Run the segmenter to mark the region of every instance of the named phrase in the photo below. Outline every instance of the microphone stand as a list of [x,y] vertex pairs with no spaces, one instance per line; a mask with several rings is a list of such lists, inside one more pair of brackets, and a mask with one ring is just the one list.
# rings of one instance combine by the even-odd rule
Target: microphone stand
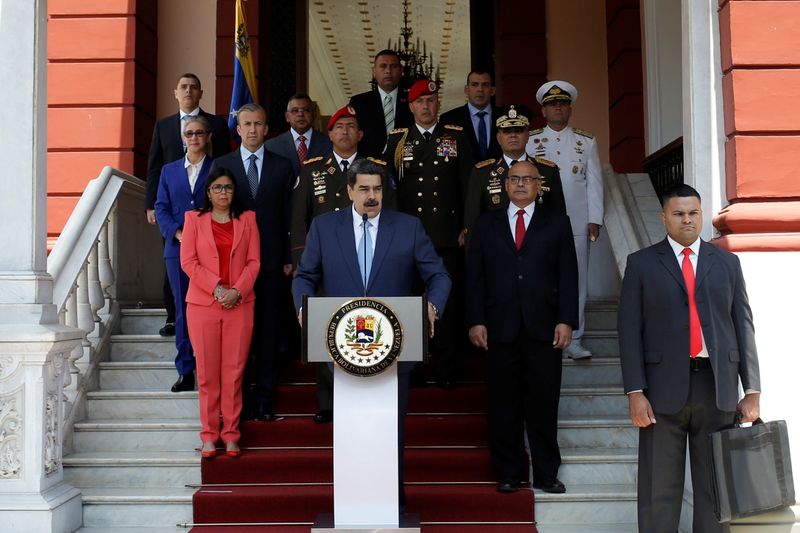
[[366,212],[362,214],[362,225],[363,231],[362,240],[364,247],[364,297],[368,296],[367,295],[367,284],[368,280],[367,271],[367,254],[368,256],[366,234],[368,230],[367,224],[368,216]]

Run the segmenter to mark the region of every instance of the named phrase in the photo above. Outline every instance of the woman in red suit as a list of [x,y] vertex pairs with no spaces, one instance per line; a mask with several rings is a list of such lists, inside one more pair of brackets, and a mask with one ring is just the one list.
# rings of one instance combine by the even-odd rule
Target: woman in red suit
[[[215,457],[217,441],[221,438],[225,444],[227,456],[237,457],[241,454],[238,442],[240,437],[239,422],[242,406],[242,380],[253,330],[254,295],[253,288],[260,266],[260,242],[254,211],[244,211],[235,199],[235,181],[229,169],[216,168],[209,174],[204,187],[208,202],[205,208],[186,212],[180,253],[181,265],[190,280],[186,298],[188,330],[196,358],[201,422],[202,458]],[[222,414],[222,428],[218,421]]]

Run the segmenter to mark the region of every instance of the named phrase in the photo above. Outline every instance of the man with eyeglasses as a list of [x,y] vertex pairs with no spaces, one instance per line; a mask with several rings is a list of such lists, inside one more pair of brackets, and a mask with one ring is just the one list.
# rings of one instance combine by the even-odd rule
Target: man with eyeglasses
[[[209,155],[217,157],[230,152],[230,137],[226,120],[204,111],[199,106],[203,93],[199,79],[194,73],[184,73],[179,76],[174,92],[174,96],[179,106],[179,112],[161,119],[155,125],[148,157],[145,202],[146,217],[148,224],[156,225],[155,206],[162,167],[166,164],[182,158],[187,151],[181,135],[184,122],[190,116],[200,115],[206,118],[211,125],[212,137],[212,149]],[[169,281],[165,273],[163,288],[163,299],[167,314],[166,324],[159,332],[163,336],[175,336],[175,307]]]
[[265,143],[266,149],[276,153],[290,160],[292,164],[295,176],[300,176],[303,162],[309,159],[329,154],[332,147],[331,142],[325,134],[312,128],[314,117],[314,105],[309,95],[304,93],[296,93],[290,97],[285,114],[286,121],[290,126],[289,130],[276,136]]
[[503,185],[509,168],[515,161],[526,160],[532,162],[543,179],[537,200],[539,204],[548,206],[559,213],[566,214],[564,198],[558,169],[554,162],[541,158],[528,156],[525,151],[528,135],[529,119],[516,109],[514,105],[510,105],[505,113],[496,120],[497,133],[496,137],[502,152],[501,157],[484,160],[474,166],[469,180],[464,211],[464,233],[467,237],[470,229],[475,220],[481,213],[507,208],[508,197]]
[[557,476],[561,460],[557,437],[557,420],[562,366],[561,351],[570,344],[572,331],[578,322],[577,264],[569,218],[547,206],[536,203],[542,179],[535,165],[529,161],[519,161],[510,167],[504,186],[509,199],[508,208],[485,213],[475,220],[467,253],[467,291],[466,306],[470,342],[486,352],[487,415],[490,453],[497,480],[496,491],[505,493],[516,492],[528,479],[528,461],[525,453],[523,432],[527,432],[533,473],[533,487],[551,493],[563,493],[566,489]]

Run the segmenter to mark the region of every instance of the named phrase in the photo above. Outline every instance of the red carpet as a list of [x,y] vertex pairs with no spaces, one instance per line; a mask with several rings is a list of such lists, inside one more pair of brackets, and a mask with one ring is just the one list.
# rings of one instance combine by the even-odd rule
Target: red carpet
[[[333,513],[332,462],[332,425],[316,425],[310,418],[317,409],[311,367],[294,363],[285,371],[277,412],[287,417],[272,423],[246,422],[242,427],[243,456],[235,460],[223,456],[202,462],[202,486],[193,497],[194,533],[220,533],[291,532],[309,531],[318,515]],[[484,391],[479,360],[471,360],[465,370],[465,382],[454,390],[446,391],[433,386],[411,389],[409,416],[406,420],[405,476],[408,513],[419,513],[424,533],[498,533],[537,532],[533,522],[533,491],[525,488],[514,494],[498,494],[494,489],[494,480],[486,443],[486,426],[484,413]]]

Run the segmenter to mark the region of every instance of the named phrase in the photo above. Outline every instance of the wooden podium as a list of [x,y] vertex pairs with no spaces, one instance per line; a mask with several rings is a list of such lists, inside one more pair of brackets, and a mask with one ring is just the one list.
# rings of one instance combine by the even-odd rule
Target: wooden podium
[[303,307],[303,362],[333,364],[334,392],[333,448],[334,464],[334,515],[320,516],[311,532],[419,532],[419,517],[405,515],[401,524],[398,493],[398,362],[421,361],[426,351],[428,325],[425,299],[421,297],[359,297],[347,298],[314,297],[305,299]]

